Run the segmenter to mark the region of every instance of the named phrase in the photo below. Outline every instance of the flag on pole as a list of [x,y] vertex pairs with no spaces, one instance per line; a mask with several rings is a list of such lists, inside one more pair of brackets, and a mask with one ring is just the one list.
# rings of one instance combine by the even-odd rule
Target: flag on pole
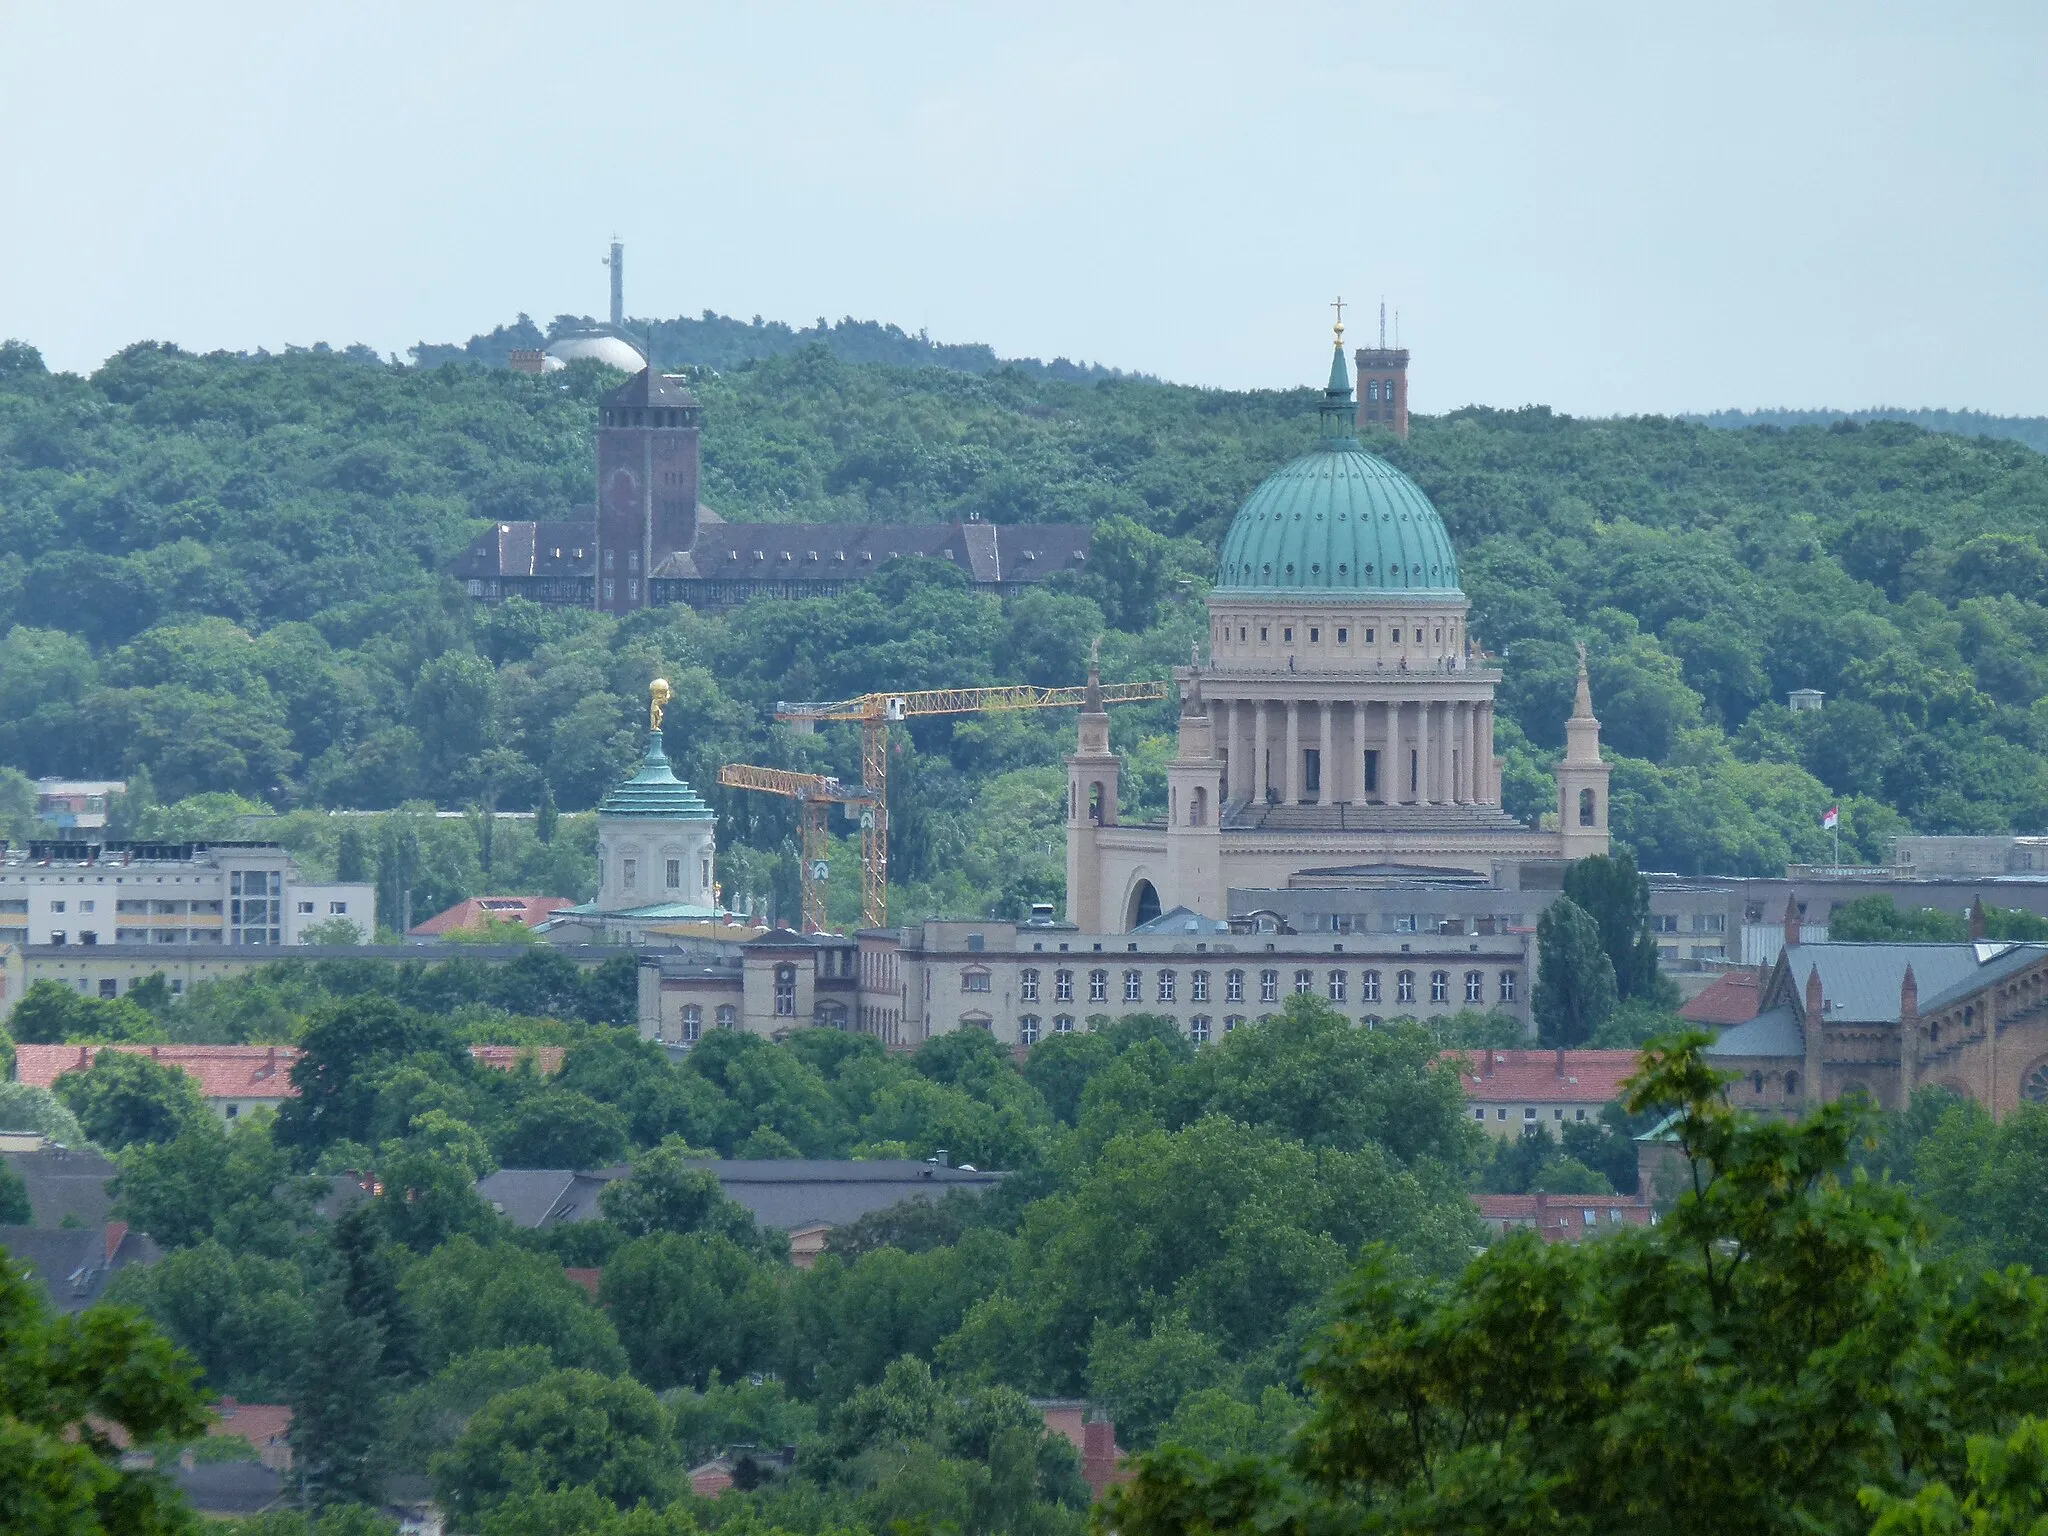
[[1831,806],[1824,814],[1822,820],[1823,829],[1832,830],[1837,828],[1839,820],[1839,806]]

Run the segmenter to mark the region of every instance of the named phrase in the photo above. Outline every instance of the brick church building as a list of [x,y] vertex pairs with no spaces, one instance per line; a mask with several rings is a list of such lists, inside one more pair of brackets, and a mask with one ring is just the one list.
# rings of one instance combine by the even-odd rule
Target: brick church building
[[682,378],[644,369],[604,400],[596,433],[597,501],[566,520],[500,521],[476,539],[448,568],[473,598],[489,603],[520,596],[545,605],[590,607],[615,615],[673,602],[720,613],[756,597],[829,597],[870,576],[890,559],[913,556],[952,561],[978,589],[1009,595],[1059,572],[1084,570],[1092,531],[1085,525],[997,525],[976,520],[922,525],[728,523],[700,500],[702,409]]

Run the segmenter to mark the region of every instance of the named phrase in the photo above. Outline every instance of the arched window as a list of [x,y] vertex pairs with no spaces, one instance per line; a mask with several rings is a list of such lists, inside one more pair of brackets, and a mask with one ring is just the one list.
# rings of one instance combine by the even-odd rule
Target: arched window
[[1314,990],[1314,982],[1313,971],[1306,969],[1299,969],[1294,974],[1294,991],[1296,995],[1305,996],[1312,995]]
[[731,1030],[735,1028],[737,1023],[737,1009],[731,1005],[720,1005],[716,1011],[716,1026],[723,1030]]
[[1785,1076],[1785,1093],[1788,1098],[1795,1096],[1799,1090],[1799,1074],[1795,1071],[1788,1071]]
[[1034,1046],[1040,1038],[1040,1021],[1035,1015],[1023,1015],[1019,1021],[1019,1042],[1026,1047]]
[[1381,999],[1381,974],[1376,970],[1368,970],[1362,973],[1361,984],[1361,1001],[1369,1003],[1378,1003]]
[[1469,1004],[1483,1003],[1484,998],[1484,974],[1479,971],[1468,971],[1465,975],[1465,1001]]
[[1334,1003],[1342,1003],[1346,1001],[1347,987],[1347,973],[1341,969],[1329,971],[1327,977],[1327,999]]
[[1071,1015],[1059,1015],[1054,1018],[1053,1029],[1055,1034],[1065,1034],[1072,1033],[1075,1028],[1075,1021]]
[[1758,1070],[1752,1072],[1752,1092],[1761,1097],[1764,1087],[1764,1074]]
[[1211,1019],[1204,1015],[1196,1015],[1189,1020],[1189,1037],[1192,1043],[1198,1046],[1206,1045],[1211,1037]]
[[1583,827],[1592,827],[1596,825],[1595,793],[1592,788],[1581,789],[1579,796],[1579,824]]
[[1413,971],[1403,970],[1397,973],[1397,994],[1396,1001],[1402,1003],[1413,1003],[1415,999],[1415,975]]
[[702,1008],[697,1005],[686,1005],[682,1011],[682,1038],[685,1043],[695,1043],[701,1037],[702,1023]]
[[1197,786],[1192,790],[1189,803],[1188,825],[1198,827],[1205,825],[1207,805],[1206,788]]
[[1088,818],[1090,822],[1099,825],[1103,822],[1104,784],[1098,780],[1090,786]]
[[1449,987],[1449,973],[1445,971],[1433,971],[1431,975],[1431,1003],[1443,1003],[1448,1001]]
[[780,1017],[794,1017],[795,1011],[796,972],[793,965],[783,964],[776,967],[774,973],[774,1013]]

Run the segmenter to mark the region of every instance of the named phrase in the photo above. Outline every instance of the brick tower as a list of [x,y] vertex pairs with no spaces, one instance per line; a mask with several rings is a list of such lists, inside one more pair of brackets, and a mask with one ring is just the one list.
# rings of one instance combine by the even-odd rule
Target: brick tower
[[598,497],[595,604],[600,612],[627,613],[648,605],[648,573],[669,555],[691,547],[696,537],[700,459],[700,407],[681,379],[655,374],[650,367],[619,388],[602,405],[597,436]]
[[1355,349],[1354,359],[1357,375],[1357,427],[1390,430],[1404,440],[1409,433],[1407,371],[1410,355],[1406,349],[1386,347],[1385,308],[1381,306],[1380,347]]

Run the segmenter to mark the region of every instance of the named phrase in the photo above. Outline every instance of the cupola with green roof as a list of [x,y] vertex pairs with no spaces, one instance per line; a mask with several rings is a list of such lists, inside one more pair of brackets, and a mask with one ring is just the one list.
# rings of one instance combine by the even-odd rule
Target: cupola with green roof
[[1218,593],[1280,599],[1311,599],[1330,594],[1414,595],[1434,600],[1461,598],[1456,554],[1439,515],[1421,490],[1401,471],[1362,447],[1355,433],[1355,409],[1340,327],[1324,400],[1319,404],[1320,434],[1314,448],[1269,476],[1244,502],[1224,539],[1215,586]]
[[653,919],[683,919],[708,916],[716,912],[715,861],[715,813],[687,782],[676,775],[664,749],[662,714],[672,695],[665,679],[652,683],[647,748],[636,772],[607,792],[598,807],[600,879],[595,911]]

